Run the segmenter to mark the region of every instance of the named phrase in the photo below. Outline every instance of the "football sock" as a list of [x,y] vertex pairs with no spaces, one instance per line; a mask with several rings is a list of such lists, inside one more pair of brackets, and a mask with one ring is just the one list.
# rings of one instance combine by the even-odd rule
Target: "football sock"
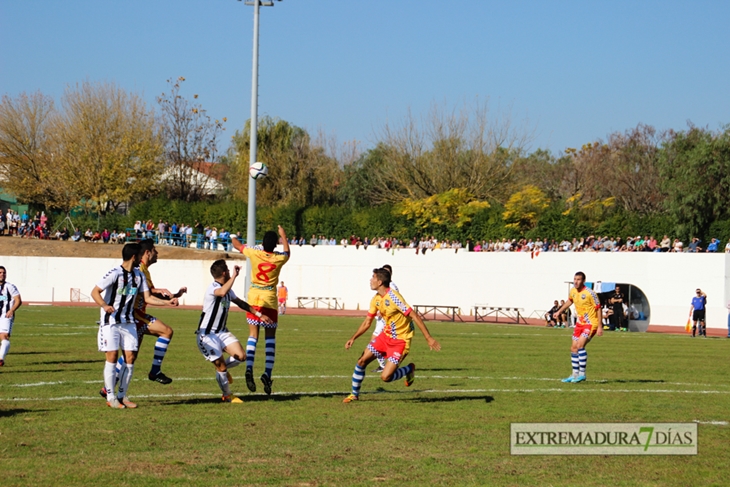
[[242,363],[242,362],[238,360],[234,357],[233,356],[229,356],[225,361],[227,368],[230,368],[235,367]]
[[115,386],[119,381],[122,375],[123,375],[123,371],[127,369],[125,367],[126,364],[123,356],[120,356],[117,361],[115,365]]
[[10,348],[10,341],[6,339],[3,339],[0,343],[0,360],[4,360]]
[[386,382],[389,382],[401,379],[401,378],[406,376],[407,374],[411,372],[412,367],[410,364],[407,366],[398,368],[394,373],[391,378],[391,379]]
[[275,361],[275,337],[265,338],[265,351],[266,355],[265,370],[265,374],[270,378],[272,377],[272,373]]
[[107,393],[107,400],[111,401],[114,397],[114,391],[116,375],[116,369],[115,371],[116,362],[105,362],[104,373],[104,382]]
[[247,369],[253,369],[257,342],[257,338],[249,337],[247,342],[246,349],[246,363]]
[[223,393],[223,395],[227,396],[231,395],[230,385],[228,380],[226,371],[221,372],[217,370],[216,376],[216,380],[220,388]]
[[378,361],[380,367],[383,368],[384,368],[386,364],[386,360],[385,359],[381,357],[377,357],[377,361]]
[[122,376],[119,381],[119,387],[118,391],[117,396],[120,400],[125,397],[132,377],[134,368],[134,364],[126,364],[125,370],[123,372]]
[[573,373],[573,377],[577,377],[579,374],[579,357],[578,353],[571,353],[571,358]]
[[582,348],[578,350],[579,363],[579,375],[585,375],[586,371],[587,361],[587,352],[585,348]]
[[352,394],[358,396],[360,391],[361,385],[365,375],[365,368],[358,365],[356,365],[352,378]]
[[150,373],[155,375],[161,372],[161,365],[167,351],[170,339],[162,337],[158,337],[154,347],[154,353],[152,365]]

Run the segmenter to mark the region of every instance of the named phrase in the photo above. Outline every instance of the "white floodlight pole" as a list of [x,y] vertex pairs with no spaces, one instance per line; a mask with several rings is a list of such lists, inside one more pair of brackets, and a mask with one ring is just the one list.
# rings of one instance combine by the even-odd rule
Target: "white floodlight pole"
[[[252,69],[251,117],[250,120],[250,143],[249,166],[253,165],[257,160],[258,91],[259,23],[259,14],[260,6],[273,6],[273,1],[269,0],[246,0],[245,4],[254,6],[253,52]],[[249,176],[247,219],[247,226],[246,245],[251,246],[255,245],[256,241],[256,180]],[[250,260],[246,260],[246,277],[245,281],[246,297],[251,281],[251,265]]]

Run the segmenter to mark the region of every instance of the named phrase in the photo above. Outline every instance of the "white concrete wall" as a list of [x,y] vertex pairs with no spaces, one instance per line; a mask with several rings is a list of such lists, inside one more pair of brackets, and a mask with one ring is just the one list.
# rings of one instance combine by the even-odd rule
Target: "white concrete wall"
[[[684,326],[695,289],[700,286],[708,295],[707,327],[727,328],[727,304],[730,299],[730,260],[726,254],[588,253],[542,253],[535,259],[524,253],[472,253],[443,250],[417,255],[411,249],[388,252],[374,248],[295,246],[281,276],[289,289],[290,306],[296,305],[296,296],[341,297],[347,309],[366,309],[372,294],[368,286],[372,269],[388,263],[394,267],[394,281],[410,304],[458,305],[466,315],[475,304],[522,307],[526,313],[549,308],[553,300],[565,298],[574,273],[579,270],[585,272],[589,281],[617,282],[635,284],[647,295],[651,308],[651,324]],[[121,260],[109,259],[35,257],[0,257],[0,264],[8,268],[8,280],[18,285],[25,301],[69,301],[70,288],[79,288],[87,296],[96,282],[107,270],[119,264]],[[209,267],[212,261],[160,260],[151,270],[155,285],[175,291],[181,286],[187,286],[189,291],[181,304],[200,305],[205,290],[211,281]],[[244,282],[241,278],[233,288],[238,294],[244,295]]]

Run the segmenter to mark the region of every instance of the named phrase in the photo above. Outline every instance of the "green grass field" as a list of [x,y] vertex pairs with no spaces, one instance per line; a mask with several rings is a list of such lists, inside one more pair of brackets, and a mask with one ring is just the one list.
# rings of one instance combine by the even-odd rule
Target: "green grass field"
[[[177,330],[162,369],[176,381],[166,387],[146,380],[152,356],[153,339],[145,338],[129,395],[141,406],[135,410],[110,410],[97,393],[102,384],[103,355],[96,351],[96,308],[24,307],[18,312],[10,353],[0,374],[0,485],[107,485],[111,486],[172,485],[228,486],[237,485],[369,485],[380,483],[407,485],[642,485],[730,485],[730,425],[730,411],[729,340],[653,334],[613,334],[598,338],[589,346],[588,383],[563,384],[558,380],[570,374],[569,330],[504,325],[427,323],[444,348],[440,353],[429,351],[421,335],[415,337],[410,357],[417,365],[417,382],[407,390],[402,381],[384,385],[374,373],[366,376],[360,402],[347,405],[340,402],[350,388],[350,374],[367,338],[361,337],[353,350],[345,351],[343,345],[361,320],[357,319],[282,316],[278,338],[273,397],[246,392],[242,367],[233,369],[234,389],[245,401],[238,405],[221,403],[213,367],[198,353],[193,332],[199,316],[198,311],[156,310],[158,316]],[[510,422],[647,422],[699,421],[699,455],[678,457],[596,456],[510,456],[509,449]],[[247,334],[243,313],[232,313],[228,327],[243,341]],[[263,369],[263,347],[258,347],[256,377]]]

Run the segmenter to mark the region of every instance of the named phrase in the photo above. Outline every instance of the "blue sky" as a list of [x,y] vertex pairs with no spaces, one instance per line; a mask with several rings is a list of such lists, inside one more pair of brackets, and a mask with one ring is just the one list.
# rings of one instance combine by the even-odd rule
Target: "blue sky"
[[[643,123],[661,128],[686,129],[687,121],[716,130],[730,121],[730,1],[635,1],[341,0],[284,0],[261,10],[260,113],[278,117],[314,132],[321,129],[342,141],[357,139],[365,149],[373,145],[385,121],[402,121],[409,108],[415,115],[425,115],[433,103],[452,106],[487,98],[494,110],[510,110],[515,121],[528,120],[536,133],[531,148],[543,147],[558,152]],[[250,106],[253,8],[234,0],[160,0],[90,1],[0,0],[0,94],[14,95],[40,90],[59,99],[67,85],[86,80],[115,82],[127,90],[139,91],[151,105],[166,88],[166,78],[185,76],[184,95],[196,95],[213,118],[228,118],[227,131],[231,136],[249,118]]]

